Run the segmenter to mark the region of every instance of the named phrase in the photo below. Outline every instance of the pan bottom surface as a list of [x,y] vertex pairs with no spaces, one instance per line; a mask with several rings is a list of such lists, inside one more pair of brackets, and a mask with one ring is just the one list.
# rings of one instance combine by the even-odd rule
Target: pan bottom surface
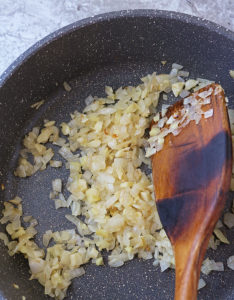
[[[115,89],[122,86],[139,84],[141,77],[155,71],[159,73],[170,71],[172,62],[164,66],[151,61],[122,64],[116,64],[100,67],[69,81],[72,88],[71,92],[66,92],[62,87],[58,87],[55,92],[48,96],[43,106],[38,110],[33,111],[31,119],[25,121],[25,126],[22,130],[21,135],[16,139],[15,146],[16,151],[10,162],[5,193],[5,201],[17,195],[23,199],[23,210],[25,215],[32,215],[40,222],[37,227],[38,233],[36,240],[41,245],[42,235],[47,230],[53,230],[72,229],[71,225],[65,218],[66,208],[55,210],[53,201],[49,199],[49,194],[52,188],[51,181],[56,178],[62,178],[65,187],[68,171],[64,168],[59,170],[49,167],[44,171],[39,172],[26,179],[19,179],[13,176],[13,172],[17,163],[17,159],[23,136],[35,126],[41,126],[44,119],[55,120],[57,127],[61,122],[70,120],[70,114],[75,110],[82,111],[84,104],[84,99],[89,95],[104,96],[105,85],[111,86]],[[88,263],[85,267],[86,275],[74,280],[68,291],[68,299],[156,299],[160,300],[173,299],[174,285],[174,270],[168,270],[162,273],[159,268],[152,265],[153,260],[143,261],[136,258],[119,268],[111,268],[107,265],[100,267]],[[4,267],[0,271],[0,290],[4,291],[1,299],[19,299],[23,295],[28,299],[50,299],[43,294],[43,289],[37,281],[29,281],[28,263],[22,256],[9,257],[5,249],[0,249]],[[212,259],[225,262],[225,272],[213,272],[208,276],[201,275],[208,285],[199,292],[198,299],[203,300],[225,299],[229,300],[234,299],[233,276],[233,271],[227,268],[226,259],[234,253],[234,243],[230,245],[220,245],[217,251],[209,250],[207,256]],[[185,70],[190,71],[191,77],[196,76],[209,78],[207,74],[197,74],[195,69],[191,70],[185,66]],[[227,230],[229,240],[234,241],[234,231]],[[229,210],[232,197],[231,193],[225,209]],[[17,291],[12,286],[15,282],[20,287]],[[103,258],[107,263],[107,252]],[[56,153],[55,158],[62,159]]]

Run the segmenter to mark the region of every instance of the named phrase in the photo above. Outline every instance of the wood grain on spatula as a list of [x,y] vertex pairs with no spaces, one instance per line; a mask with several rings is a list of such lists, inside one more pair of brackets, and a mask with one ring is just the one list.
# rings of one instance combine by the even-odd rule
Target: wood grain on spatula
[[[200,274],[200,269],[209,240],[215,225],[219,218],[225,203],[226,197],[230,186],[232,162],[231,137],[229,122],[225,100],[224,93],[221,87],[215,83],[200,90],[199,93],[213,87],[210,104],[203,106],[207,109],[213,108],[213,116],[206,119],[203,116],[197,126],[193,120],[176,136],[170,134],[165,137],[164,145],[162,150],[152,156],[153,180],[155,189],[157,206],[160,218],[166,232],[173,246],[174,250],[176,266],[176,279],[175,300],[191,300],[196,299],[198,282]],[[179,101],[168,110],[167,117],[181,109],[183,105],[183,101]],[[219,91],[215,96],[215,90],[217,86]]]

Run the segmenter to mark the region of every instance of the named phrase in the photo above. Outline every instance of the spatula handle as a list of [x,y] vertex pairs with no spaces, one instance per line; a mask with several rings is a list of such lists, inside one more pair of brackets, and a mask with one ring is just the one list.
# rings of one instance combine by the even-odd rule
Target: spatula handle
[[201,265],[204,257],[209,240],[211,234],[208,234],[204,240],[197,244],[195,241],[190,247],[184,243],[178,243],[175,248],[176,272],[175,297],[175,300],[196,300],[197,298],[198,281],[199,281]]

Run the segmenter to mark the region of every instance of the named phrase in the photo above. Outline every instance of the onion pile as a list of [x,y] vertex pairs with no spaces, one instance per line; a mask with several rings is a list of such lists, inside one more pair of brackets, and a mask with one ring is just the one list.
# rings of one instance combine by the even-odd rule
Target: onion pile
[[[4,204],[3,216],[0,222],[6,225],[6,233],[0,233],[0,238],[9,249],[9,254],[22,253],[28,260],[32,279],[37,279],[45,288],[45,293],[57,299],[63,299],[73,278],[84,275],[85,271],[81,266],[90,261],[98,266],[103,265],[102,250],[109,250],[108,263],[110,267],[119,267],[136,256],[145,260],[153,258],[153,265],[159,265],[162,271],[175,266],[173,250],[159,219],[155,204],[151,174],[147,175],[140,167],[144,164],[150,167],[150,159],[145,157],[144,148],[147,143],[155,149],[159,150],[168,131],[177,134],[191,120],[198,122],[203,113],[205,118],[212,116],[212,111],[202,112],[200,100],[192,109],[192,104],[195,100],[188,96],[189,90],[199,88],[211,82],[200,79],[183,79],[190,74],[183,70],[181,65],[173,64],[170,74],[147,75],[138,86],[121,87],[115,91],[110,87],[105,88],[106,98],[99,98],[90,96],[85,99],[86,106],[83,112],[74,111],[69,122],[60,124],[61,130],[56,126],[54,121],[45,120],[43,128],[34,127],[23,140],[24,147],[20,152],[19,164],[14,174],[19,177],[30,177],[36,172],[45,170],[48,164],[52,167],[58,168],[62,167],[62,160],[52,160],[54,153],[49,143],[59,146],[58,152],[66,162],[65,166],[71,172],[65,186],[71,195],[66,199],[63,193],[63,181],[59,178],[53,179],[51,192],[48,198],[53,199],[56,209],[70,208],[70,213],[64,217],[71,222],[71,229],[58,232],[46,231],[43,236],[43,250],[32,240],[37,232],[35,228],[38,222],[30,216],[23,216],[21,199],[17,197]],[[172,92],[177,96],[187,97],[184,102],[184,121],[177,124],[174,117],[168,119],[165,117],[168,106],[163,106],[161,115],[155,113],[160,94],[166,102],[168,98],[167,93]],[[210,247],[214,249],[224,240],[219,224],[210,241]],[[205,261],[203,269],[205,273],[223,268],[220,263]],[[149,141],[145,140],[145,132],[149,127],[152,117],[157,124],[151,129]],[[232,227],[232,219],[228,214],[223,222]],[[209,94],[197,95],[208,103]],[[72,87],[64,81],[64,89],[69,93]],[[205,287],[205,282],[200,279],[199,288]],[[29,223],[29,227],[23,227],[22,218],[24,222]],[[228,264],[232,267],[234,261],[230,258]],[[34,105],[37,110],[43,102]],[[164,128],[165,124],[169,125],[165,132]],[[152,154],[147,150],[147,157]]]
[[[179,134],[183,128],[187,126],[191,121],[195,121],[196,124],[198,124],[203,116],[205,118],[209,118],[213,116],[213,109],[203,110],[204,106],[211,102],[210,96],[213,92],[213,88],[211,86],[208,91],[201,92],[199,93],[197,92],[188,97],[184,98],[182,107],[172,115],[168,118],[166,115],[167,107],[162,107],[162,112],[157,114],[153,119],[155,123],[151,128],[150,133],[150,137],[148,141],[149,146],[146,149],[146,158],[151,156],[162,149],[164,144],[164,140],[167,135],[171,133],[175,136]],[[218,93],[220,87],[216,87],[215,93]]]

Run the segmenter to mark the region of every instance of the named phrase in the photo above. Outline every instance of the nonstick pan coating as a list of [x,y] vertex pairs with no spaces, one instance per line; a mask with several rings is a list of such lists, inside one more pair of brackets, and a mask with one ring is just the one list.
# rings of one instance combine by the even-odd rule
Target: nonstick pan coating
[[[23,198],[23,206],[25,214],[32,215],[39,220],[37,240],[40,244],[43,231],[50,229],[57,230],[71,227],[64,217],[64,210],[55,211],[53,201],[49,200],[52,179],[61,176],[59,171],[49,167],[46,171],[37,173],[29,178],[19,180],[13,176],[22,138],[33,126],[42,124],[43,119],[56,120],[58,124],[69,119],[69,113],[84,108],[84,100],[89,94],[102,96],[105,84],[117,88],[122,85],[138,84],[140,77],[149,73],[169,71],[173,62],[182,64],[185,70],[190,71],[190,77],[201,77],[220,82],[224,88],[229,99],[229,106],[234,108],[234,83],[229,74],[229,70],[234,68],[234,33],[210,22],[182,14],[162,11],[143,10],[110,13],[84,20],[70,25],[50,35],[32,47],[10,66],[0,79],[0,183],[5,184],[5,191],[0,191],[0,210],[3,202],[17,195]],[[100,267],[90,264],[85,266],[86,274],[73,282],[68,291],[68,299],[157,299],[162,300],[173,299],[174,285],[174,271],[170,270],[163,273],[152,265],[152,260],[148,261],[135,259],[120,268]],[[49,299],[43,293],[43,289],[37,281],[29,281],[28,263],[22,256],[9,257],[6,249],[0,241],[0,299],[21,299],[22,294],[28,299]],[[225,272],[213,272],[207,277],[203,276],[208,286],[199,292],[199,299],[216,299],[229,300],[234,299],[234,273],[225,265]],[[217,251],[208,251],[209,257],[219,261],[225,261],[229,256],[234,255],[234,243],[228,246],[222,244]],[[42,98],[46,102],[37,112],[29,106]],[[71,85],[72,91],[68,94],[61,85],[65,80]],[[234,230],[228,232],[228,238],[234,241]],[[165,67],[161,65],[161,60],[168,60]],[[63,179],[67,178],[67,171],[63,169]],[[12,288],[14,283],[19,284],[19,289]],[[227,206],[228,210],[232,198],[231,194]]]

